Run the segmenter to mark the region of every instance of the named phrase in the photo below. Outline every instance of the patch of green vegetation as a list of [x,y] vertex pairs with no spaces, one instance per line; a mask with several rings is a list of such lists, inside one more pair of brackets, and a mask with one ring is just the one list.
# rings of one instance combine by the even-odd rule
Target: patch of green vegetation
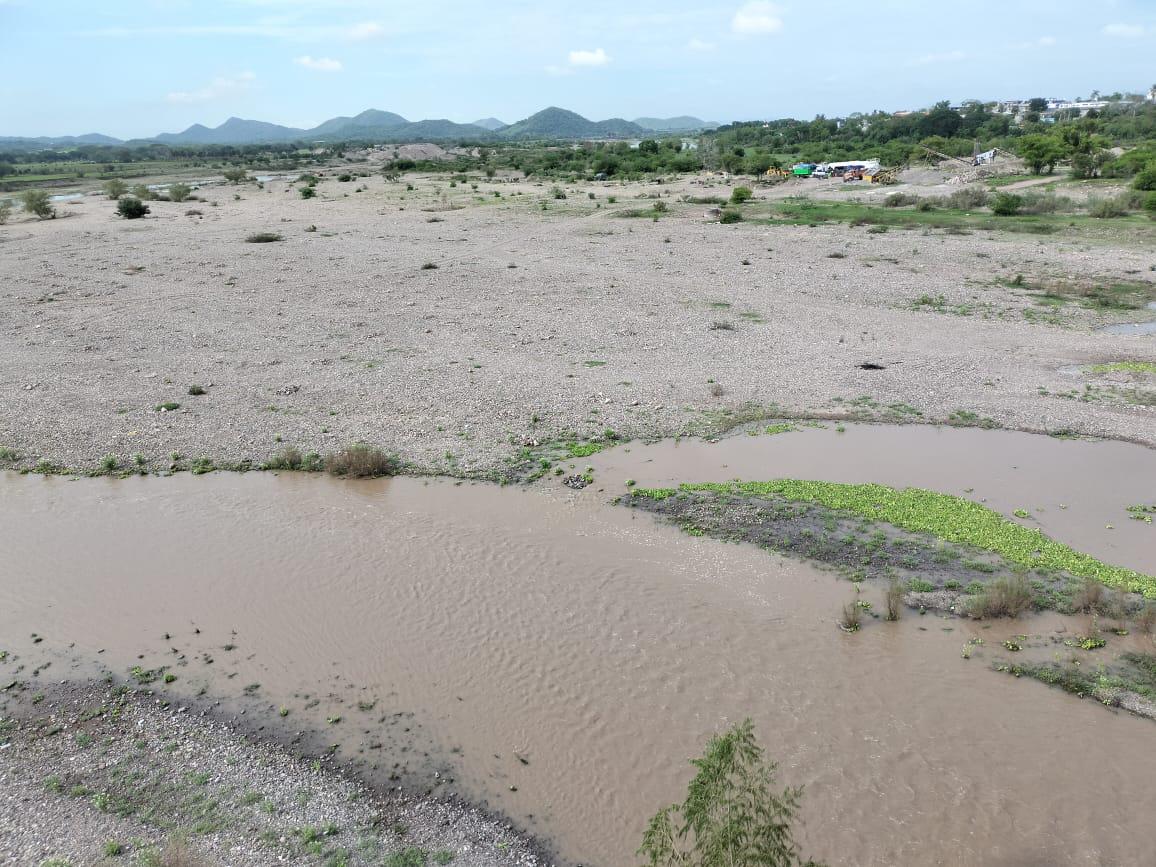
[[569,455],[576,458],[587,457],[600,452],[605,447],[601,444],[595,443],[586,443],[570,442],[566,444],[566,450]]
[[797,426],[791,423],[779,423],[767,426],[763,432],[768,435],[775,435],[800,430]]
[[1156,362],[1124,361],[1093,365],[1087,368],[1088,373],[1099,374],[1117,372],[1123,372],[1145,374],[1156,374]]
[[[944,540],[996,553],[1011,563],[1031,569],[1065,572],[1073,576],[1094,579],[1106,585],[1156,598],[1156,577],[1105,563],[1044,536],[1040,531],[1017,524],[985,506],[963,498],[917,488],[897,489],[878,484],[848,484],[816,481],[781,479],[776,481],[685,484],[679,487],[684,491],[711,491],[716,493],[759,498],[780,497],[791,501],[816,503],[838,511],[888,523],[908,531],[928,534]],[[677,493],[670,489],[651,490],[634,489],[632,495],[663,499]]]

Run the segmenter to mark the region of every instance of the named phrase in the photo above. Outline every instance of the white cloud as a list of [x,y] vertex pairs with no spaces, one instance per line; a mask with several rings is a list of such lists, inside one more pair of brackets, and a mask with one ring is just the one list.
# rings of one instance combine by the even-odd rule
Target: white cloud
[[182,104],[212,101],[232,93],[248,89],[256,79],[256,74],[250,71],[246,71],[234,76],[214,78],[207,86],[191,91],[177,91],[168,93],[165,98],[167,102]]
[[961,61],[967,58],[966,53],[960,50],[947,51],[949,52],[933,53],[924,55],[912,61],[911,65],[921,66],[942,63],[948,63]]
[[335,59],[327,58],[323,57],[315,58],[309,55],[306,55],[295,58],[294,62],[299,65],[311,70],[323,72],[337,72],[341,71],[343,67],[341,62]]
[[1042,36],[1036,39],[1010,44],[1009,47],[1015,50],[1029,50],[1050,47],[1057,44],[1057,38],[1050,36]]
[[380,23],[373,21],[367,21],[356,24],[349,28],[347,34],[349,39],[360,40],[367,40],[381,37],[386,34],[386,29]]
[[575,67],[600,67],[609,64],[611,60],[610,56],[601,48],[593,50],[578,50],[570,51],[568,56],[569,64]]
[[738,9],[734,14],[731,25],[733,32],[745,35],[761,35],[778,33],[783,27],[780,7],[774,3],[763,0],[751,0]]
[[713,43],[698,39],[699,38],[692,38],[687,45],[688,49],[694,52],[698,52],[703,53],[713,51],[717,46]]
[[1102,33],[1107,36],[1122,38],[1139,38],[1144,36],[1146,31],[1144,27],[1139,25],[1121,24],[1110,24],[1103,27]]

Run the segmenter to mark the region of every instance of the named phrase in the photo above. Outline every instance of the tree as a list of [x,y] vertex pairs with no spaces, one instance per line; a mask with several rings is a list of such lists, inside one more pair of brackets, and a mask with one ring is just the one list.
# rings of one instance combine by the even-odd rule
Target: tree
[[1046,99],[1037,97],[1029,100],[1028,107],[1028,111],[1036,113],[1042,113],[1048,109],[1048,102]]
[[150,212],[150,208],[139,199],[131,196],[124,196],[117,202],[117,211],[119,215],[125,219],[138,219],[143,217]]
[[17,170],[13,164],[6,162],[0,162],[0,178],[16,174]]
[[50,196],[46,191],[29,189],[22,192],[21,199],[25,211],[33,214],[42,220],[56,217],[55,209],[51,204]]
[[777,766],[764,758],[764,751],[756,742],[750,718],[711,740],[703,757],[692,761],[698,772],[689,785],[685,802],[666,807],[651,819],[637,854],[646,858],[648,867],[792,867],[815,864],[800,858],[792,829],[803,790],[789,787],[778,793],[772,791]]
[[128,191],[128,187],[124,181],[118,178],[114,178],[105,182],[104,186],[104,190],[109,199],[115,200],[118,199]]
[[644,139],[639,144],[638,149],[639,153],[646,154],[657,154],[659,151],[659,145],[657,141],[652,139]]
[[1023,204],[1022,197],[1014,194],[1004,193],[998,193],[991,207],[994,215],[1001,216],[1014,216],[1018,214]]
[[246,170],[241,168],[230,168],[223,172],[224,179],[232,183],[237,184],[245,182],[249,179]]
[[[1143,203],[1143,209],[1151,219],[1156,220],[1156,192],[1148,192]],[[0,209],[4,206],[0,205]]]
[[1055,165],[1066,153],[1063,144],[1052,136],[1040,135],[1028,135],[1022,137],[1017,144],[1019,155],[1031,169],[1034,174],[1051,173]]

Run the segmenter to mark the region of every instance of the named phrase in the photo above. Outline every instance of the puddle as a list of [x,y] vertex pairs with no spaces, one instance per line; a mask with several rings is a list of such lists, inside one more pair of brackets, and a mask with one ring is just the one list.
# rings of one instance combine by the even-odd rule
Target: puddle
[[[249,684],[296,724],[343,717],[327,729],[342,756],[385,778],[405,743],[452,773],[454,790],[492,806],[556,844],[564,858],[607,867],[631,864],[648,816],[683,794],[690,766],[711,732],[750,715],[785,784],[803,784],[804,852],[833,865],[1143,863],[1156,845],[1155,725],[988,669],[1012,632],[1049,633],[1064,621],[1054,616],[991,625],[908,615],[898,624],[869,621],[857,635],[842,634],[833,623],[850,585],[804,563],[680,532],[607,501],[629,476],[641,484],[781,475],[921,485],[958,493],[968,486],[998,509],[1044,506],[1047,533],[1125,566],[1156,570],[1152,528],[1126,526],[1123,506],[1150,497],[1156,452],[1118,443],[1067,442],[995,431],[863,426],[698,443],[628,446],[581,461],[596,466],[596,483],[575,494],[555,482],[526,490],[405,478],[351,483],[315,476],[257,474],[112,480],[0,475],[0,644],[28,659],[68,648],[124,673],[131,665],[175,664],[175,689],[237,695]],[[986,641],[965,661],[960,648],[974,635]],[[1107,513],[1121,529],[1103,530]]]
[[[1142,322],[1126,323],[1106,326],[1098,330],[1106,333],[1121,335],[1156,335],[1156,320]],[[1146,305],[1148,309],[1156,311],[1156,302],[1151,302]]]

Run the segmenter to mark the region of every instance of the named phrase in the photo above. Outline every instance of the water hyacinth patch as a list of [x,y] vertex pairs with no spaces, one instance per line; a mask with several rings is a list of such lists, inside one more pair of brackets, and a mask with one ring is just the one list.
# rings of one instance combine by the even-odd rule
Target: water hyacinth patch
[[[850,484],[802,480],[780,479],[766,482],[745,482],[682,484],[680,491],[706,491],[726,495],[765,498],[779,497],[793,501],[814,503],[843,512],[888,523],[908,531],[928,534],[950,542],[964,544],[998,554],[1011,563],[1034,569],[1065,572],[1073,576],[1091,578],[1108,586],[1156,598],[1156,577],[1106,563],[1049,538],[1037,529],[1023,526],[976,502],[955,496],[917,488],[897,489],[878,484]],[[678,493],[675,489],[636,490],[631,495],[661,500]]]

